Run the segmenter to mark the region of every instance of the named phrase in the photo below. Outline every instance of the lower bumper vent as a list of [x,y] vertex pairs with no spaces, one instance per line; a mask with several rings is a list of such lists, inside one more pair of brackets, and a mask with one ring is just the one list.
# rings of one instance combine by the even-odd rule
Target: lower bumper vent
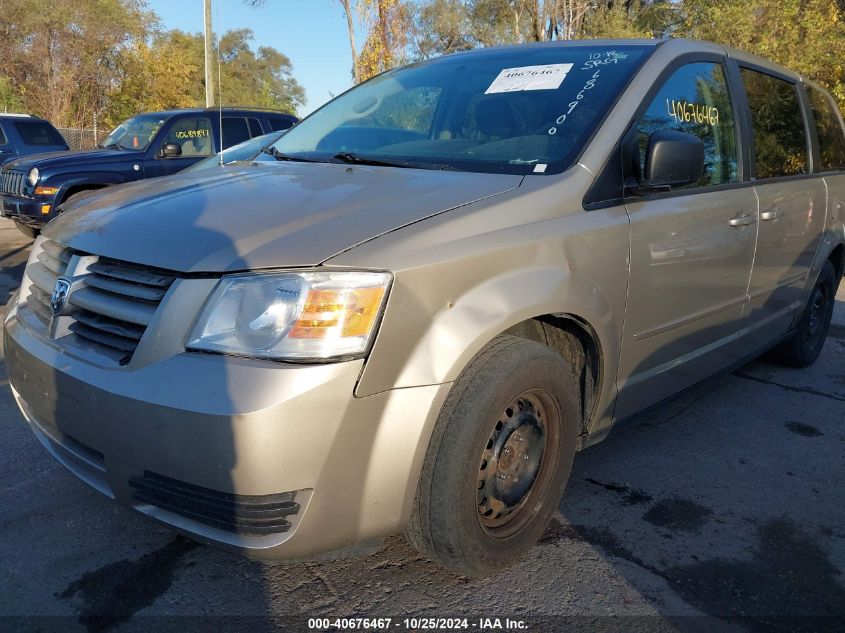
[[294,501],[295,493],[291,492],[255,496],[230,494],[190,484],[145,470],[144,476],[130,479],[134,499],[213,527],[242,535],[265,535],[286,532],[292,526],[288,518],[299,513],[300,505]]

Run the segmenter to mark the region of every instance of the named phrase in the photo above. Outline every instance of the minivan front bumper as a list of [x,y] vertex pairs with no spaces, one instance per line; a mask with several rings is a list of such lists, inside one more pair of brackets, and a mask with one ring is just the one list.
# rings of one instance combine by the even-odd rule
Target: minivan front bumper
[[407,523],[427,440],[449,385],[426,386],[393,390],[358,399],[352,394],[364,361],[316,365],[292,365],[209,354],[180,353],[137,369],[96,367],[64,353],[57,345],[30,330],[10,304],[4,330],[5,356],[12,388],[22,412],[42,444],[74,474],[113,499],[201,540],[257,558],[280,559],[306,557],[395,533]]

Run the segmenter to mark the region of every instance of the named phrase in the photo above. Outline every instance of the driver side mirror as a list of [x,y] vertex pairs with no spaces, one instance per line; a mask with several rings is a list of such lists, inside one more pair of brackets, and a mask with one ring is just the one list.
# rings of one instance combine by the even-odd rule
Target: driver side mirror
[[181,156],[181,147],[179,144],[171,143],[165,143],[159,151],[159,158],[168,158]]
[[643,178],[634,189],[634,193],[651,193],[669,190],[698,182],[704,174],[704,144],[701,139],[691,134],[670,130],[659,130],[650,135],[648,141]]

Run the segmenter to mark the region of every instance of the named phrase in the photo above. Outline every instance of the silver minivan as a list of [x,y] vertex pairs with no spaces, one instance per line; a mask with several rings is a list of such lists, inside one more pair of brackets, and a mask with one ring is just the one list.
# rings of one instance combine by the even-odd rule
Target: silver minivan
[[559,505],[575,452],[604,438],[613,425],[702,380],[768,351],[795,367],[811,364],[823,348],[845,259],[845,134],[840,114],[828,93],[786,68],[715,44],[671,39],[550,43],[465,52],[387,72],[339,96],[292,129],[268,150],[274,159],[101,190],[50,224],[35,244],[19,292],[9,303],[3,334],[13,394],[38,440],[68,469],[104,494],[193,537],[258,558],[287,559],[337,551],[403,530],[422,554],[466,575],[488,574],[515,563],[536,541]]

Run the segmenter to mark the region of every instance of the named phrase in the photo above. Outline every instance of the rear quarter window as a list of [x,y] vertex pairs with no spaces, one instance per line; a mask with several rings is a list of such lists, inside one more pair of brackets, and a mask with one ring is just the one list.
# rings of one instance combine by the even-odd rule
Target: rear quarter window
[[227,149],[232,146],[247,140],[251,137],[249,128],[246,119],[242,117],[224,117],[222,121],[222,137],[223,149]]
[[253,137],[259,136],[264,133],[259,122],[257,118],[248,118],[247,121],[248,121],[250,134]]
[[43,146],[66,145],[64,138],[48,123],[44,121],[15,121],[13,124],[25,145]]
[[829,97],[819,90],[810,88],[808,94],[817,132],[819,147],[821,169],[826,171],[831,170],[845,169],[845,132],[836,113],[835,106]]
[[271,131],[280,131],[288,129],[293,125],[292,121],[282,118],[269,118],[268,121]]

